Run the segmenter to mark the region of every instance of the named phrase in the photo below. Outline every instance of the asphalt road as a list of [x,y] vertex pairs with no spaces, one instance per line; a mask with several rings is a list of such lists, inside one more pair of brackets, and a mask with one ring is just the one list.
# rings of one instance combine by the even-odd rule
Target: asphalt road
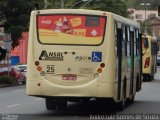
[[[138,93],[136,94],[135,101],[133,104],[126,106],[125,110],[121,112],[118,112],[114,110],[112,105],[106,104],[99,104],[95,102],[92,102],[83,104],[69,103],[69,105],[67,109],[63,111],[47,111],[45,106],[45,102],[44,99],[35,97],[27,96],[25,92],[25,85],[19,86],[3,88],[0,88],[0,120],[8,120],[4,118],[14,118],[18,118],[18,120],[45,120],[80,120],[101,119],[107,119],[106,115],[125,114],[138,114],[142,115],[147,114],[160,114],[160,66],[157,70],[157,74],[155,76],[155,80],[150,82],[143,82],[142,90]],[[98,117],[100,118],[95,118]]]

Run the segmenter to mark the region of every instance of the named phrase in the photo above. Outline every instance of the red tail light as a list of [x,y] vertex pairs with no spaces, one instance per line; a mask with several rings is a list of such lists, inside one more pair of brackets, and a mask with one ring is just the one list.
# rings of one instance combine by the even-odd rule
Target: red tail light
[[144,68],[148,68],[150,63],[150,57],[148,57],[145,59],[145,63]]
[[102,68],[106,67],[105,66],[105,63],[101,63],[100,66]]
[[38,66],[39,66],[40,62],[39,64],[39,61],[35,61],[35,65]]
[[42,67],[40,66],[38,66],[37,69],[38,71],[42,71]]
[[102,73],[102,69],[100,68],[98,68],[97,72],[100,73]]

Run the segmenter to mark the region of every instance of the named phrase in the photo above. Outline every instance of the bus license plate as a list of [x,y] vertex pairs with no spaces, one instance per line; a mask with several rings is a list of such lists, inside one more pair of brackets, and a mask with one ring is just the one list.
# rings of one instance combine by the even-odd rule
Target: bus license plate
[[76,75],[63,75],[62,78],[62,80],[76,80],[77,79]]

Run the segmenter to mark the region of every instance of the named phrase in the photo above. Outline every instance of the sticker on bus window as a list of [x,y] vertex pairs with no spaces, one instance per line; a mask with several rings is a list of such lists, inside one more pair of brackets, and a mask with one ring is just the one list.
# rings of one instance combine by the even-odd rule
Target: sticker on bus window
[[100,19],[98,17],[94,17],[90,16],[92,17],[86,17],[86,21],[85,26],[88,27],[96,27],[100,25]]
[[102,16],[98,16],[82,15],[39,15],[38,17],[37,15],[38,22],[37,26],[38,32],[38,37],[39,41],[43,43],[64,44],[84,44],[97,45],[101,44],[104,38],[106,22],[106,17]]
[[71,25],[74,27],[76,27],[82,24],[82,21],[80,17],[75,18],[71,19],[70,18]]
[[102,60],[102,52],[92,52],[92,62],[101,62]]

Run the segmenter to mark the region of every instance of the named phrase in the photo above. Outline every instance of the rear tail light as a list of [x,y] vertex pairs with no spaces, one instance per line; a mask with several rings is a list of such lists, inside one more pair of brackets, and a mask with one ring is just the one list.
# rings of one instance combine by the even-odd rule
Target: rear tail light
[[43,70],[42,72],[42,67],[40,66],[40,62],[39,61],[35,61],[35,65],[37,66],[37,70],[40,74],[41,76],[45,76],[45,72]]
[[105,63],[101,63],[100,66],[102,68],[106,67],[105,66]]
[[40,62],[39,64],[39,61],[35,61],[35,65],[38,66],[39,66]]
[[100,68],[98,68],[97,72],[100,73],[102,73],[102,69]]
[[97,73],[94,74],[95,79],[96,78],[99,77],[99,74],[102,73],[103,70],[101,70],[105,67],[105,63],[101,63],[99,68],[97,69]]
[[38,71],[42,71],[42,67],[40,66],[38,66],[37,69]]
[[150,63],[150,57],[148,57],[145,59],[145,63],[144,68],[148,68]]

